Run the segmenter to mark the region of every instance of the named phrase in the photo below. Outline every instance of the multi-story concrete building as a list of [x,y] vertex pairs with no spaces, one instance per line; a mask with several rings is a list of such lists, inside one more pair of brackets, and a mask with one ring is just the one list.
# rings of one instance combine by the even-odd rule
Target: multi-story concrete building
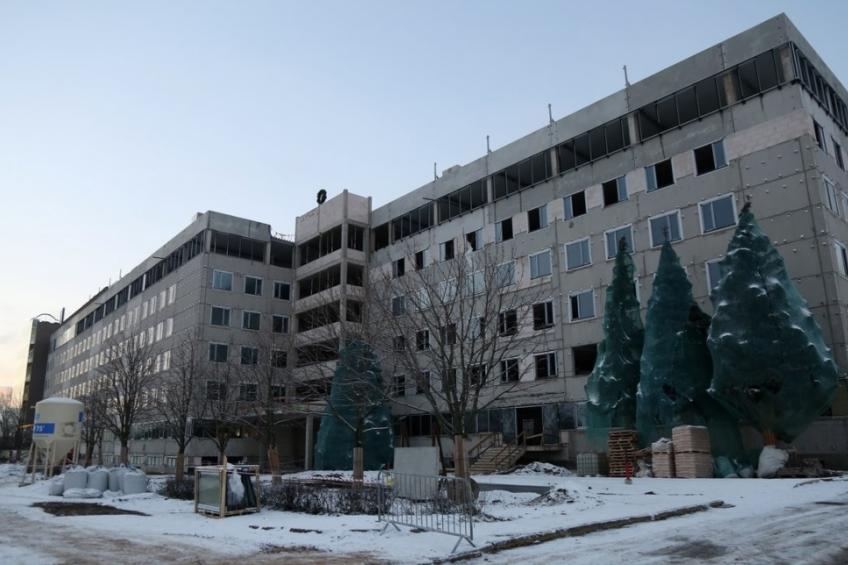
[[[60,330],[49,373],[51,392],[84,390],[86,368],[90,369],[102,328],[119,329],[126,323],[171,328],[201,327],[208,342],[238,342],[238,332],[208,326],[209,307],[253,310],[264,316],[294,314],[296,341],[301,366],[325,350],[330,360],[336,347],[315,324],[332,325],[341,317],[355,323],[368,294],[368,273],[382,272],[402,258],[419,269],[494,245],[513,263],[516,286],[538,289],[550,304],[551,321],[527,338],[545,341],[545,359],[525,358],[527,390],[517,387],[478,418],[475,429],[514,437],[528,424],[565,444],[581,422],[584,385],[595,361],[595,346],[601,339],[605,288],[609,284],[617,241],[624,239],[633,255],[641,304],[647,305],[662,243],[668,236],[687,270],[698,304],[711,312],[710,289],[717,281],[717,265],[732,235],[738,210],[749,199],[761,224],[785,259],[787,269],[816,317],[840,367],[848,367],[848,191],[844,149],[848,140],[848,92],[789,19],[781,14],[468,163],[445,170],[439,178],[373,210],[370,199],[345,192],[297,219],[295,246],[272,238],[268,226],[208,213],[124,279],[69,319]],[[415,414],[416,392],[411,384],[399,392],[408,398],[397,409],[400,436],[411,444],[430,440],[430,417]],[[292,282],[291,302],[243,295],[245,276]],[[308,464],[315,424],[310,417],[289,437],[293,456],[302,454]],[[262,240],[262,253],[249,246],[242,256],[215,252],[214,234],[229,233],[235,242]],[[204,257],[194,263],[186,259],[163,275],[145,275],[186,244]],[[832,409],[834,415],[848,414],[848,397],[843,386]],[[215,289],[218,271],[228,273],[233,292]],[[806,451],[825,452],[814,436],[806,437]],[[274,264],[274,248],[288,252],[288,262]],[[151,321],[148,304],[159,296]],[[138,315],[147,304],[148,316]]]
[[27,353],[27,361],[25,378],[21,398],[21,415],[19,427],[20,431],[16,440],[17,449],[29,444],[31,432],[35,411],[35,404],[44,398],[48,361],[48,357],[51,347],[51,337],[60,325],[59,323],[33,319]]

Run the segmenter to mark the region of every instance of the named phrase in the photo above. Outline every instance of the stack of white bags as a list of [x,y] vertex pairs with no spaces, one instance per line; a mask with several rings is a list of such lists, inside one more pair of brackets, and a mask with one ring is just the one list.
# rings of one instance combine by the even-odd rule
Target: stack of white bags
[[49,494],[69,498],[100,498],[105,493],[113,495],[142,493],[147,491],[147,477],[142,471],[133,467],[122,466],[106,470],[102,467],[76,468],[69,469],[61,476],[54,478],[49,485]]

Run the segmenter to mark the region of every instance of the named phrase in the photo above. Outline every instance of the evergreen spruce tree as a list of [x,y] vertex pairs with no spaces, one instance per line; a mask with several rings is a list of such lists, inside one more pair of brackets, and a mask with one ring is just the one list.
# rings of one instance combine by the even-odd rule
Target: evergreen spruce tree
[[772,445],[778,439],[789,442],[805,429],[809,423],[829,406],[836,389],[838,372],[830,351],[824,343],[820,328],[786,272],[782,258],[754,219],[749,202],[743,207],[736,231],[720,264],[722,276],[712,295],[714,314],[707,339],[714,366],[710,394],[737,418],[751,423],[760,430],[767,445]]
[[713,456],[726,456],[729,461],[741,462],[745,457],[738,424],[707,392],[712,376],[712,362],[707,344],[710,317],[702,311],[694,301],[691,283],[670,243],[666,241],[663,245],[646,316],[645,342],[642,354],[639,388],[637,396],[637,427],[644,444],[657,440],[660,434],[668,437],[672,428],[679,425],[703,425],[709,428]]
[[377,470],[384,464],[391,464],[393,453],[393,435],[390,406],[386,403],[380,365],[370,346],[360,341],[354,341],[343,349],[332,380],[330,395],[321,421],[315,453],[315,469],[338,470],[349,470],[353,468],[353,447],[363,447],[364,470]]
[[587,396],[586,413],[587,427],[597,435],[612,427],[633,429],[635,425],[637,387],[639,382],[640,362],[644,336],[634,280],[634,266],[623,237],[619,242],[613,270],[613,278],[606,291],[604,322],[604,338],[598,347],[598,355],[594,369],[589,377],[585,388]]

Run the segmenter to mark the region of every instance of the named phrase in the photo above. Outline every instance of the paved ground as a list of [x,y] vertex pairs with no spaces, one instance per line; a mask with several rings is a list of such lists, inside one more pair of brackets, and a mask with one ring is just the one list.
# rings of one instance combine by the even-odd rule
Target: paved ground
[[51,524],[26,518],[11,510],[0,507],[0,563],[7,565],[27,564],[88,565],[101,565],[105,563],[137,564],[164,563],[203,565],[231,565],[238,562],[248,562],[252,564],[283,563],[295,565],[320,563],[325,564],[374,563],[380,562],[369,555],[357,554],[340,555],[316,551],[309,547],[295,548],[268,547],[265,551],[255,554],[238,556],[220,553],[175,541],[166,546],[142,544],[119,537],[63,524]]
[[667,563],[684,564],[707,563],[729,563],[793,565],[800,563],[820,565],[842,565],[848,562],[848,492],[834,498],[796,506],[787,506],[781,514],[762,520],[740,519],[722,520],[721,510],[711,510],[706,515],[684,517],[662,522],[634,526],[617,531],[593,534],[580,538],[566,538],[530,547],[506,551],[478,559],[480,563],[503,564],[520,562],[524,564],[545,564],[564,559],[570,564],[619,563]]

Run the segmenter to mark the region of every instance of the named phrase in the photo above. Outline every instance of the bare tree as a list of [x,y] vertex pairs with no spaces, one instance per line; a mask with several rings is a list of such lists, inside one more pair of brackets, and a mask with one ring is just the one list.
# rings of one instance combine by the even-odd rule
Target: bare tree
[[84,406],[84,418],[82,426],[82,440],[86,447],[84,466],[89,467],[93,462],[93,455],[96,447],[99,448],[99,454],[98,463],[103,464],[102,443],[104,434],[106,427],[106,423],[104,417],[105,411],[105,396],[104,392],[100,387],[98,378],[97,385],[92,390],[80,398]]
[[129,336],[125,339],[113,338],[103,352],[104,364],[99,367],[103,410],[102,415],[105,426],[121,443],[120,459],[123,464],[128,464],[128,445],[133,425],[147,412],[148,408],[146,400],[155,383],[157,366],[155,367],[156,348],[146,337],[145,331]]
[[244,358],[240,367],[240,391],[237,410],[242,422],[254,430],[261,444],[260,462],[266,461],[272,475],[272,482],[276,483],[281,481],[277,431],[279,426],[290,418],[290,411],[280,411],[280,404],[285,401],[286,386],[294,382],[293,371],[290,367],[289,355],[292,350],[292,333],[257,333]]
[[216,447],[218,454],[218,464],[223,464],[228,446],[231,440],[236,437],[243,421],[239,414],[239,397],[240,377],[239,372],[232,360],[228,358],[219,362],[208,362],[207,367],[208,378],[203,403],[203,408],[205,427],[209,438]]
[[[478,251],[470,249],[460,256],[417,269],[405,269],[406,264],[415,265],[414,253],[407,253],[402,266],[394,262],[372,276],[367,326],[373,334],[370,341],[381,348],[386,368],[412,379],[418,392],[425,400],[425,407],[443,430],[454,436],[455,472],[462,476],[468,475],[464,441],[477,414],[526,383],[519,384],[533,365],[522,361],[533,355],[539,339],[528,339],[534,327],[540,326],[534,306],[543,296],[538,285],[526,282],[531,278],[521,271],[530,267],[527,263],[503,256],[500,246],[488,246]],[[399,389],[393,397],[393,401],[420,410],[422,405],[409,403]],[[477,233],[464,239],[476,248]]]
[[170,367],[160,381],[160,397],[154,407],[156,414],[165,424],[166,432],[170,438],[174,440],[177,446],[175,477],[178,482],[184,479],[185,452],[193,437],[192,420],[203,418],[205,388],[208,372],[203,344],[193,332],[187,332],[171,352]]
[[22,403],[20,399],[13,396],[9,401],[5,401],[0,402],[0,449],[13,449],[15,440],[19,431],[19,427],[21,423],[22,407]]

